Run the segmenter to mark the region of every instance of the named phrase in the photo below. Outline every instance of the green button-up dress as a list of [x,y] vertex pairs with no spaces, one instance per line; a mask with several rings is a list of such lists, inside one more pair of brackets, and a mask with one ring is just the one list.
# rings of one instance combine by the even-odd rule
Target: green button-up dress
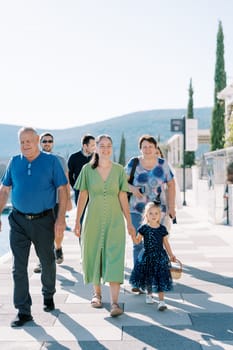
[[114,282],[123,283],[124,277],[125,236],[125,224],[123,215],[118,196],[120,191],[129,191],[127,179],[124,169],[120,164],[113,163],[108,178],[104,181],[99,173],[96,169],[92,169],[89,163],[83,167],[74,187],[80,191],[87,190],[89,194],[89,199],[84,218],[81,233],[82,261],[84,280],[85,283],[92,283],[98,286],[101,282]]

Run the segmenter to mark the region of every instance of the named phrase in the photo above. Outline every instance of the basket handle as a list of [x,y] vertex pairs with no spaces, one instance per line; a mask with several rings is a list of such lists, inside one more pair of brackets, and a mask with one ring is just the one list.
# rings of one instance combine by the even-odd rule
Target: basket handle
[[[183,268],[182,262],[178,259],[176,258],[175,262],[177,262],[180,266],[182,270]],[[170,261],[171,261],[171,260],[170,259]]]

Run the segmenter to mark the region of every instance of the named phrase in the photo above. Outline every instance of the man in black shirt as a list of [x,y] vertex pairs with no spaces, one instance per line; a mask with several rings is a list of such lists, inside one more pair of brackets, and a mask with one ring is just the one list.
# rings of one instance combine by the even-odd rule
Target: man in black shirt
[[[95,137],[89,134],[87,134],[82,137],[81,141],[82,149],[79,151],[75,153],[71,154],[68,160],[68,173],[70,184],[73,187],[80,173],[83,166],[91,160],[93,152],[94,152],[95,148]],[[75,199],[75,203],[77,206],[78,194],[79,196],[79,191],[74,189]]]

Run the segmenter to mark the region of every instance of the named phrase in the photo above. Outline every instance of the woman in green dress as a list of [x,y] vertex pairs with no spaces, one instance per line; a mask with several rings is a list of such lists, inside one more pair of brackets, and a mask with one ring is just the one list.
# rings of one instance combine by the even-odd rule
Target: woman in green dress
[[[112,140],[110,136],[106,135],[100,135],[96,141],[96,151],[91,161],[83,167],[74,187],[80,191],[77,207],[76,223],[74,231],[77,236],[81,238],[83,271],[85,283],[93,283],[94,287],[94,294],[90,304],[96,308],[102,307],[101,292],[101,282],[109,282],[110,287],[111,307],[110,316],[118,316],[124,312],[119,306],[118,301],[120,286],[124,279],[125,234],[125,226],[124,217],[125,217],[128,233],[135,236],[135,230],[131,220],[127,196],[128,186],[127,178],[123,167],[119,164],[112,162],[111,158],[112,154]],[[88,199],[88,204],[85,213],[82,228],[79,222]]]

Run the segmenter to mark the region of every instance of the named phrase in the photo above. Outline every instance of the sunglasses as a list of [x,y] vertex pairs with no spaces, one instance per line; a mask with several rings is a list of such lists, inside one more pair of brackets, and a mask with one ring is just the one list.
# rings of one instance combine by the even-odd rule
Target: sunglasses
[[53,140],[43,140],[41,141],[43,144],[48,143],[53,143]]

